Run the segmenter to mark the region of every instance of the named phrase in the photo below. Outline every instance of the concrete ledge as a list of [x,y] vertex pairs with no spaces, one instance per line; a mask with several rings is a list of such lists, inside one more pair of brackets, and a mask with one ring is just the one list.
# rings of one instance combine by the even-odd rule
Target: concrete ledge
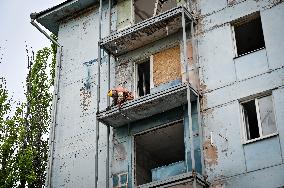
[[132,26],[119,31],[113,33],[109,36],[104,38],[100,41],[101,46],[110,53],[115,56],[119,56],[133,50],[168,36],[177,32],[182,28],[182,12],[185,12],[186,23],[190,23],[194,19],[185,7],[180,6],[167,11],[158,15],[159,16],[152,17],[136,24]]

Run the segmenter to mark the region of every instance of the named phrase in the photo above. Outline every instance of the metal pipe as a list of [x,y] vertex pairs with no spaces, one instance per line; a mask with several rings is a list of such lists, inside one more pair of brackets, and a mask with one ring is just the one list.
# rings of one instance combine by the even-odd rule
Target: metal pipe
[[48,33],[47,33],[42,29],[40,27],[35,21],[34,18],[33,20],[32,18],[30,23],[35,27],[43,34],[50,40],[52,40],[50,41],[54,43],[59,47],[61,47],[61,45],[55,40],[48,35]]
[[[194,24],[195,23],[191,22],[191,31],[192,47],[192,53],[193,61],[192,65],[193,63],[193,67],[194,68],[190,69],[194,71],[194,76],[193,80],[194,79],[196,84],[199,83],[198,74],[199,76],[198,69],[199,66],[198,65],[196,53],[196,46],[194,34]],[[199,90],[199,86],[198,84],[196,89]]]
[[53,162],[54,141],[55,137],[55,130],[57,115],[57,105],[58,101],[59,85],[60,75],[59,73],[61,65],[62,57],[62,46],[55,40],[48,35],[35,21],[35,19],[31,19],[31,21],[30,23],[39,30],[42,34],[59,47],[59,51],[57,52],[56,69],[55,83],[54,88],[52,105],[51,120],[50,128],[49,145],[50,146],[49,151],[49,158],[47,166],[47,175],[45,184],[46,186],[44,187],[51,187],[52,168]]
[[[191,95],[191,90],[189,80],[189,66],[187,50],[187,38],[186,33],[185,14],[184,9],[183,7],[182,13],[182,17],[183,43],[183,47],[184,61],[186,69],[187,77],[186,76],[187,84],[187,94],[188,110],[187,108],[188,114],[188,121],[190,140],[191,150],[192,172],[195,173],[195,163],[194,152],[193,133],[192,121],[191,114],[191,98],[190,93]],[[193,184],[193,188],[196,188],[196,179],[195,174],[193,174],[194,176]]]
[[188,65],[188,59],[187,48],[186,33],[186,29],[185,18],[184,7],[182,10],[182,32],[183,32],[182,34],[183,38],[182,36],[183,42],[183,63],[186,70],[185,69],[186,73],[186,81],[189,82]]
[[[100,0],[99,11],[99,32],[98,37],[99,35],[98,46],[98,61],[97,76],[98,74],[97,81],[97,112],[99,112],[100,102],[100,75],[101,57],[101,50],[100,46],[101,36],[102,12],[102,0]],[[97,118],[96,120],[96,140],[95,162],[95,188],[99,187],[98,186],[98,155],[99,148],[98,150],[99,134],[99,122]]]
[[[194,155],[195,155],[193,139],[193,129],[192,124],[191,122],[190,138],[192,138],[191,141],[191,150],[192,166],[192,171],[194,174],[193,184],[193,188],[196,188],[197,187],[196,182],[196,176],[195,172],[196,174],[195,168],[196,170],[195,164],[195,160]],[[194,31],[194,24],[192,19],[191,26],[191,33],[192,45],[193,53],[192,51],[193,61],[194,71],[196,74],[196,67],[195,62],[196,64],[195,52],[195,48]],[[193,78],[197,84],[197,82],[196,78],[197,79],[195,74],[193,75],[195,78]],[[199,95],[198,93],[198,99],[196,100],[199,100]],[[189,70],[188,72],[188,78],[189,76]],[[189,83],[188,84],[189,86]]]
[[[110,159],[109,161],[110,155],[110,127],[111,126],[107,125],[107,148],[106,165],[106,188],[109,188],[109,181],[110,173],[109,175]],[[108,53],[108,70],[107,74],[108,86],[108,92],[110,89],[110,53]],[[109,36],[111,33],[111,5],[112,1],[110,0],[109,1],[108,9],[109,11],[108,15],[109,17]],[[110,98],[111,97],[107,96],[107,106],[110,106]]]
[[48,182],[47,187],[52,187],[51,184],[52,171],[53,161],[54,142],[55,138],[55,131],[57,116],[57,107],[59,95],[59,89],[60,71],[62,59],[62,47],[60,47],[59,52],[58,59],[60,59],[55,62],[57,62],[56,71],[56,78],[55,76],[56,83],[55,81],[56,85],[54,87],[55,89],[53,97],[53,112],[54,110],[52,117],[53,118],[52,122],[51,133],[50,132],[51,140],[50,138],[51,145],[50,154],[49,159],[50,157],[48,168]]

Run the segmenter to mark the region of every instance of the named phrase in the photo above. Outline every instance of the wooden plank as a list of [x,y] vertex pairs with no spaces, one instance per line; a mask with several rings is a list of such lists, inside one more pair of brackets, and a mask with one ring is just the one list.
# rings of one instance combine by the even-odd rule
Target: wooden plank
[[153,55],[153,82],[155,87],[173,80],[181,79],[181,75],[180,54],[180,46],[175,46],[177,47],[170,48],[163,51],[157,53]]

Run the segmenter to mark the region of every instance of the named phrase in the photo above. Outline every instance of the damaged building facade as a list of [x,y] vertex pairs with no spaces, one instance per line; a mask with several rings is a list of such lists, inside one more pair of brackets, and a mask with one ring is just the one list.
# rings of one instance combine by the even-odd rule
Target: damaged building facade
[[[173,188],[194,187],[284,187],[284,41],[284,4],[282,0],[129,0],[69,0],[63,3],[39,13],[31,14],[32,24],[45,34],[40,25],[58,36],[57,70],[50,139],[50,149],[46,183],[46,187],[111,187],[115,188],[138,187],[169,187]],[[109,89],[122,86],[133,92],[135,98],[119,107],[115,106],[109,107],[112,101],[107,95]]]

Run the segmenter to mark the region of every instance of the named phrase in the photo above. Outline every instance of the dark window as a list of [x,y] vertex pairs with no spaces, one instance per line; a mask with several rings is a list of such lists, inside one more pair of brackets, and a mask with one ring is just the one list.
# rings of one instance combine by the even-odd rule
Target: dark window
[[248,140],[257,138],[261,135],[259,135],[259,130],[257,116],[255,102],[254,100],[248,102],[243,104],[244,114],[245,118],[246,128],[247,136]]
[[184,139],[183,135],[184,135],[183,123],[181,121],[180,123],[176,123],[162,128],[156,129],[146,133],[139,135],[135,136],[135,159],[136,185],[139,185],[151,182],[154,175],[153,172],[156,168],[168,165],[185,160],[185,152]]
[[265,44],[263,34],[262,26],[260,17],[258,17],[254,19],[249,21],[242,24],[238,24],[234,26],[235,35],[237,52],[238,56],[265,47]]
[[143,96],[150,93],[150,62],[149,60],[143,63],[138,64],[138,75],[137,92],[138,96]]
[[246,133],[246,140],[249,140],[257,138],[266,136],[271,134],[276,133],[277,129],[276,128],[276,124],[274,114],[272,96],[270,95],[271,96],[267,96],[259,98],[243,103],[242,104],[243,109],[244,121]]

